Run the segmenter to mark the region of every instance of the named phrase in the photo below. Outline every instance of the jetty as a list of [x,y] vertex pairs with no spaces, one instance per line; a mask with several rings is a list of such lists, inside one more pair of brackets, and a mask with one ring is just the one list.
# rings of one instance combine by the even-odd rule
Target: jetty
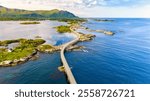
[[70,28],[71,32],[77,36],[78,37],[73,40],[63,45],[60,53],[61,57],[61,60],[63,64],[63,66],[65,70],[65,72],[67,76],[67,78],[70,84],[77,84],[77,83],[72,72],[66,59],[64,54],[65,54],[66,49],[79,41],[80,36],[79,36],[78,32],[74,31],[74,29],[72,28]]

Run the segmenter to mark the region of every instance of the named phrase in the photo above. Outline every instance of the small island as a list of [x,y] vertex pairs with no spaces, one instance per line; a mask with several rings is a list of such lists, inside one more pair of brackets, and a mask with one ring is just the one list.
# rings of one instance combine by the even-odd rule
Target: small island
[[87,27],[82,26],[81,28],[88,31],[93,32],[103,33],[107,35],[110,35],[111,36],[115,34],[115,32],[106,30],[101,29],[99,30],[94,30]]
[[[6,66],[4,67],[11,66],[15,66],[15,65],[23,63],[27,61],[37,55],[37,52],[54,52],[58,50],[58,48],[55,49],[55,47],[51,45],[43,45],[45,42],[45,40],[41,39],[18,39],[16,40],[10,40],[0,41],[0,66]],[[18,45],[12,48],[9,48],[9,44],[13,44],[14,43],[18,43]]]
[[62,33],[70,33],[71,32],[70,27],[71,26],[67,26],[61,25],[62,26],[58,26],[56,27],[57,31],[57,32]]
[[19,23],[25,25],[34,24],[40,24],[40,22],[34,21],[27,21]]
[[94,19],[94,21],[103,22],[113,22],[115,20],[107,19]]

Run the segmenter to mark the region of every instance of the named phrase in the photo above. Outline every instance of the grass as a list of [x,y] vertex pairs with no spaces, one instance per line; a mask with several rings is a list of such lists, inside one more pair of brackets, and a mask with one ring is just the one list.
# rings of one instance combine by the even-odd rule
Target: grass
[[40,24],[40,22],[32,21],[34,22],[30,21],[28,22],[21,22],[20,24],[26,25],[31,24]]
[[[26,57],[30,55],[34,52],[35,52],[37,47],[42,44],[45,43],[45,40],[41,39],[34,39],[36,40],[28,39],[30,40],[24,39],[18,39],[19,43],[20,43],[19,46],[13,49],[12,48],[12,52],[8,52],[7,49],[1,48],[0,49],[0,62],[8,60],[13,60],[22,58]],[[15,42],[17,41],[12,40],[11,39],[11,44],[13,41]],[[2,43],[5,42],[7,41],[2,41]],[[6,45],[8,45],[7,43]]]
[[70,33],[71,32],[70,27],[71,26],[64,26],[63,25],[56,27],[57,31],[57,32],[62,33],[68,33],[66,32]]
[[46,45],[40,45],[38,48],[38,50],[43,51],[51,49],[53,49],[53,46],[45,44]]
[[20,41],[19,39],[15,40],[10,40],[0,41],[0,46],[7,46],[7,45],[12,43],[16,43]]
[[21,49],[17,48],[19,49],[14,49],[13,52],[0,52],[0,62],[8,60],[13,60],[23,58],[28,56],[32,54],[35,50],[34,48],[27,48]]

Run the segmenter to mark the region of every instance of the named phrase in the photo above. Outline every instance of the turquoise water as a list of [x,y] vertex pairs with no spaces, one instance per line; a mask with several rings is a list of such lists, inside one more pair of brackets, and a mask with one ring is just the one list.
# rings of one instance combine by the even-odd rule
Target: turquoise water
[[[74,75],[76,79],[78,84],[150,84],[150,19],[114,19],[114,22],[97,22],[91,19],[83,25],[92,29],[102,29],[114,31],[116,34],[112,36],[105,35],[101,33],[88,32],[82,29],[78,31],[85,32],[95,34],[96,38],[92,41],[88,42],[79,43],[79,45],[83,45],[87,47],[86,51],[74,52],[67,52],[66,55],[68,62],[72,69]],[[40,58],[38,60],[32,61],[27,62],[27,63],[16,66],[17,67],[0,68],[0,83],[26,83],[24,84],[33,83],[38,83],[36,84],[42,83],[63,84],[68,83],[64,74],[58,71],[57,67],[61,65],[59,53],[54,54],[40,54]],[[60,45],[64,39],[54,42]]]

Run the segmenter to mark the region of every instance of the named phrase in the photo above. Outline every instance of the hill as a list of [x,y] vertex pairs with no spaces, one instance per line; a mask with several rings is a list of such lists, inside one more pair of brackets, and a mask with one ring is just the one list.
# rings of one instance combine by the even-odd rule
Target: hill
[[20,20],[29,19],[34,20],[34,19],[38,20],[37,19],[41,20],[42,19],[65,19],[63,18],[71,19],[78,18],[78,17],[74,15],[74,14],[67,11],[60,10],[56,9],[50,10],[37,10],[33,11],[18,9],[12,9],[1,6],[0,7],[0,20]]

